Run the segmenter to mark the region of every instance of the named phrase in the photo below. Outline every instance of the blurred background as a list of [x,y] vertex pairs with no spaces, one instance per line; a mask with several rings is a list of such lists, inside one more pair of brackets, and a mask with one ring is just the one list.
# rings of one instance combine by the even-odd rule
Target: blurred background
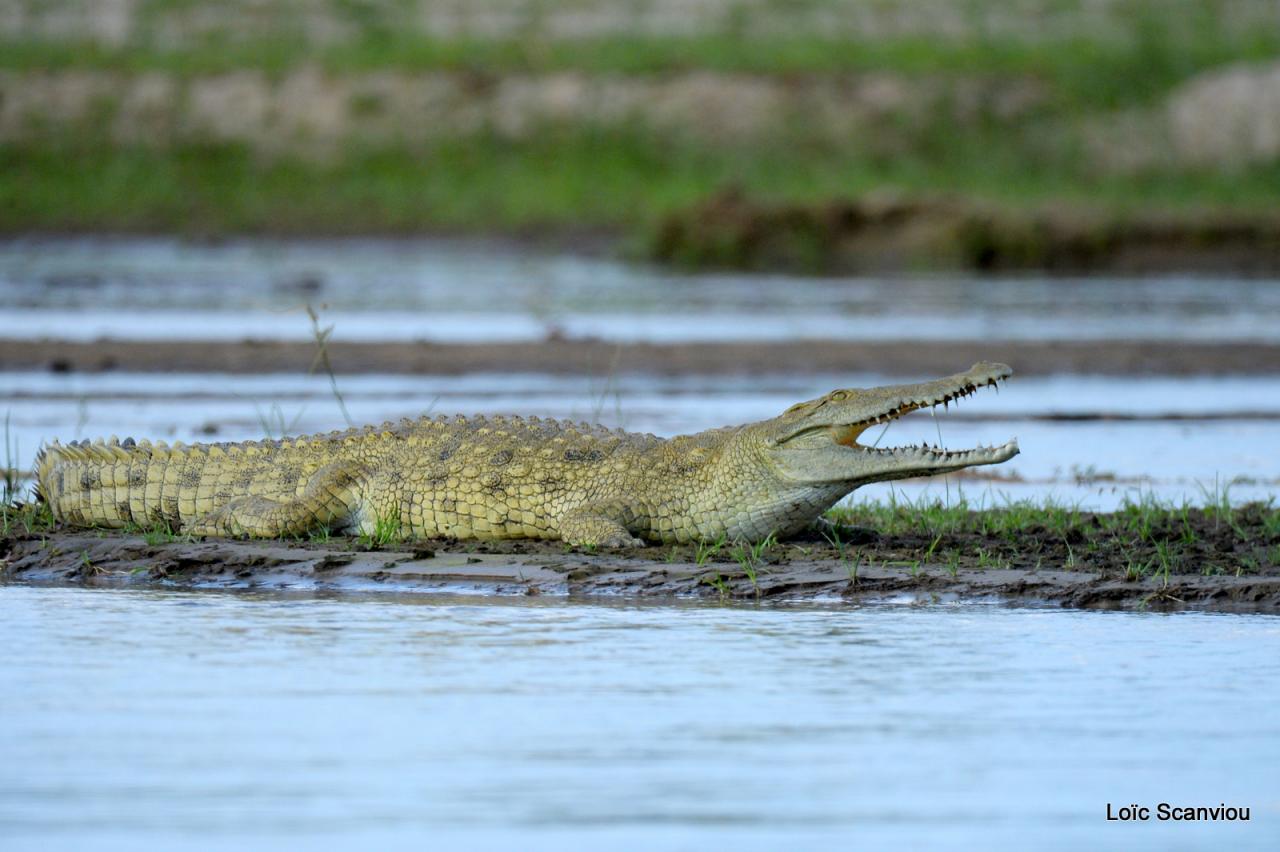
[[[438,412],[516,412],[589,419],[665,435],[766,416],[833,387],[940,376],[983,358],[1009,361],[1020,374],[1011,391],[948,414],[896,424],[885,443],[942,439],[953,446],[1020,437],[1025,454],[1003,468],[901,490],[982,501],[1048,497],[1103,509],[1139,492],[1170,499],[1266,498],[1280,480],[1280,377],[1280,3],[1255,0],[1148,1],[820,0],[0,0],[0,406],[8,414],[11,468],[26,469],[40,440],[100,435],[229,440]],[[324,347],[335,378],[315,358]]]

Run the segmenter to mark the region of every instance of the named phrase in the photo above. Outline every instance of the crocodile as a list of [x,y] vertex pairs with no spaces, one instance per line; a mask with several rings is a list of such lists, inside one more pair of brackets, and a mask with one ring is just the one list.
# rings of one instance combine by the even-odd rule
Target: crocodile
[[931,446],[880,448],[857,441],[864,430],[920,409],[943,405],[1009,378],[1013,371],[1003,364],[982,362],[959,374],[928,382],[861,389],[839,389],[791,407],[772,419],[666,439],[586,424],[527,417],[429,417],[293,439],[183,445],[115,439],[43,446],[36,464],[37,494],[64,524],[115,528],[163,526],[189,535],[273,538],[305,535],[322,529],[370,534],[391,530],[408,537],[560,539],[570,544],[609,547],[718,540],[756,541],[795,534],[819,520],[826,510],[859,486],[873,482],[930,475],[1007,461],[1019,452],[1017,443],[955,451]]

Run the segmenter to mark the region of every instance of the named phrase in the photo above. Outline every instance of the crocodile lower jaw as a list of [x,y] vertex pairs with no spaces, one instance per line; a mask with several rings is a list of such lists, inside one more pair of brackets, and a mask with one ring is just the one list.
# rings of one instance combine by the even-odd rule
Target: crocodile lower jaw
[[851,449],[879,457],[908,461],[936,461],[945,464],[977,464],[998,463],[1011,459],[1020,452],[1016,439],[994,447],[980,447],[964,450],[948,450],[927,445],[916,447],[893,447],[881,449],[856,445]]

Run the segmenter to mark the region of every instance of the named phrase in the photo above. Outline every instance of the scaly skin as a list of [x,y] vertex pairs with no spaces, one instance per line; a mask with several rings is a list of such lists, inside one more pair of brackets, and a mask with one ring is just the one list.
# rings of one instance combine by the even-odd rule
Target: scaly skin
[[1008,366],[982,363],[959,375],[920,384],[834,391],[765,421],[668,439],[538,418],[435,418],[281,441],[166,446],[131,440],[48,446],[42,450],[36,469],[39,493],[59,520],[75,525],[117,528],[161,524],[194,535],[272,537],[303,535],[318,528],[375,533],[380,527],[419,537],[562,539],[571,543],[609,547],[726,539],[756,541],[775,533],[782,538],[805,528],[850,491],[869,482],[932,474],[1005,461],[1019,452],[1014,441],[999,448],[954,452],[924,448],[872,449],[856,443],[862,430],[919,408],[941,404],[1012,375]]

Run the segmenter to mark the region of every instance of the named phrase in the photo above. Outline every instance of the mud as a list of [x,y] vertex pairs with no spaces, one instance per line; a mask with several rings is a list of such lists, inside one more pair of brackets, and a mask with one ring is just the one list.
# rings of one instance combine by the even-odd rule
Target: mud
[[[543,341],[477,344],[449,344],[405,342],[329,343],[326,347],[336,371],[343,373],[458,375],[471,372],[607,375],[617,373],[732,375],[863,371],[888,376],[916,376],[936,373],[939,364],[966,364],[985,359],[1015,364],[1020,375],[1083,374],[1108,375],[1273,375],[1280,370],[1280,346],[1274,344],[1165,341],[917,341],[887,342],[809,341],[746,343],[619,344],[602,341],[552,338]],[[0,340],[0,370],[48,370],[52,372],[201,372],[247,374],[310,371],[317,351],[313,342],[237,341],[140,342],[103,340],[89,342]]]
[[1194,210],[1179,214],[1149,211],[1121,216],[1087,208],[1007,209],[960,199],[875,196],[816,204],[762,203],[731,190],[667,217],[656,231],[649,248],[655,259],[697,268],[789,269],[838,273],[861,273],[924,268],[962,269],[983,272],[1034,270],[1065,274],[1190,272],[1271,275],[1280,270],[1280,218],[1268,212],[1251,215]]
[[1231,572],[1230,548],[1222,549],[1209,537],[1204,547],[1218,557],[1199,565],[1180,564],[1167,576],[1157,571],[1136,576],[1121,554],[1098,553],[1087,562],[1057,556],[1049,536],[1030,535],[1018,543],[1019,557],[989,563],[989,553],[971,542],[957,540],[946,562],[920,557],[927,543],[907,537],[887,537],[866,528],[851,535],[842,555],[818,535],[777,545],[755,560],[727,545],[712,553],[689,547],[641,548],[603,554],[558,543],[520,541],[485,543],[430,541],[373,550],[349,538],[317,542],[186,540],[151,543],[146,538],[88,531],[57,531],[0,538],[0,582],[148,588],[274,589],[532,595],[689,598],[745,602],[821,600],[825,601],[926,603],[972,600],[1112,610],[1181,610],[1280,613],[1280,566],[1237,559]]

